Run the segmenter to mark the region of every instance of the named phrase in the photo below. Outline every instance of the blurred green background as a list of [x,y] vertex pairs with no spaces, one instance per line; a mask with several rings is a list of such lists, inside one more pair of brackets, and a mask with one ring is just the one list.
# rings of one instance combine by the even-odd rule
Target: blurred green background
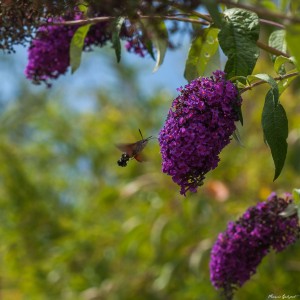
[[[143,84],[139,84],[140,71],[130,65],[114,63],[114,58],[108,55],[106,59],[114,70],[114,84],[90,88],[78,85],[74,86],[74,102],[65,100],[66,96],[63,83],[55,93],[44,88],[32,89],[29,82],[25,82],[22,74],[14,75],[14,56],[1,56],[2,63],[8,66],[5,71],[8,78],[12,78],[17,90],[12,101],[6,102],[2,96],[0,123],[0,299],[9,300],[72,299],[77,300],[167,300],[220,299],[210,282],[208,265],[210,250],[219,232],[225,230],[227,222],[238,218],[248,206],[265,199],[272,190],[281,193],[299,187],[300,155],[299,82],[294,82],[293,86],[283,94],[281,101],[289,116],[289,146],[287,162],[279,179],[272,183],[274,170],[270,152],[263,142],[260,119],[264,96],[268,86],[262,86],[245,94],[243,103],[244,127],[240,129],[243,148],[234,141],[222,151],[219,167],[207,176],[204,186],[198,189],[198,193],[184,197],[179,194],[179,189],[167,175],[161,173],[161,160],[157,140],[151,140],[144,151],[148,158],[146,163],[131,161],[126,168],[120,168],[116,163],[121,154],[114,144],[122,142],[133,142],[139,139],[138,128],[142,130],[145,137],[152,135],[157,136],[176,92],[163,89],[153,90],[145,96]],[[280,254],[270,253],[259,267],[256,275],[237,292],[235,299],[267,299],[269,295],[300,295],[300,246],[299,242]],[[78,98],[88,95],[95,100],[92,107],[75,108]],[[269,72],[268,58],[258,61],[256,73]],[[90,63],[97,57],[91,54]],[[73,80],[69,74],[65,82]]]

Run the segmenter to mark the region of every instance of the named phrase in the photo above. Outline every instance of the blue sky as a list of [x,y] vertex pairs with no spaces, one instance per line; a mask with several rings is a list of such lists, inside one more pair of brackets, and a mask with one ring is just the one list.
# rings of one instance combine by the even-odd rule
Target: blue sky
[[[106,87],[115,84],[115,76],[113,71],[109,66],[105,52],[109,51],[110,55],[114,57],[114,53],[112,49],[101,49],[90,53],[83,53],[82,64],[75,74],[71,75],[70,71],[65,75],[53,82],[53,86],[48,93],[63,93],[66,102],[73,102],[78,109],[87,109],[92,108],[93,99],[88,98],[92,95],[88,91],[94,88]],[[154,91],[162,89],[175,96],[177,93],[176,88],[187,83],[183,76],[185,61],[188,51],[188,42],[183,42],[182,47],[176,50],[169,50],[166,54],[164,62],[157,72],[152,72],[155,63],[150,57],[142,58],[135,54],[123,50],[121,63],[136,66],[139,70],[138,80],[144,94],[149,95]],[[27,62],[27,49],[23,47],[16,47],[16,54],[1,54],[0,61],[0,78],[2,85],[0,93],[0,101],[6,103],[18,97],[18,85],[21,83],[20,78],[25,78],[24,72]],[[33,91],[46,90],[44,85],[38,86],[34,86],[28,79],[25,84]],[[79,89],[87,92],[74,102],[77,97],[77,92]]]

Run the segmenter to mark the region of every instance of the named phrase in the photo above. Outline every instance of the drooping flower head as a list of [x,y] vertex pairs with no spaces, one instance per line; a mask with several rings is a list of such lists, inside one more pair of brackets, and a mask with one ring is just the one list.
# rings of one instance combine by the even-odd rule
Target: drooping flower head
[[233,83],[225,79],[225,73],[221,71],[215,71],[211,77],[207,78],[198,78],[192,81],[183,88],[177,90],[181,93],[173,102],[166,121],[160,132],[159,137],[160,150],[162,155],[162,171],[172,176],[173,181],[181,187],[180,193],[185,195],[187,191],[195,192],[198,186],[202,185],[206,173],[217,167],[219,160],[219,154],[224,147],[230,142],[230,137],[236,128],[234,121],[239,121],[238,109],[242,103],[236,87]]
[[[78,27],[78,26],[47,25],[39,27],[36,37],[31,44],[28,51],[28,63],[25,70],[25,74],[27,78],[32,80],[35,83],[45,82],[49,85],[49,80],[58,78],[60,75],[65,74],[70,64],[70,58],[69,54],[70,44],[73,36]],[[108,26],[107,22],[102,22],[91,26],[84,43],[84,50],[90,50],[92,46],[102,46],[111,38],[111,34],[107,30]],[[69,17],[60,18],[55,18],[55,22],[62,22],[69,19]],[[81,14],[77,14],[74,19],[77,20],[83,17]],[[52,19],[48,19],[48,22],[52,22]]]
[[[50,87],[49,81],[56,79],[61,75],[65,74],[70,64],[70,43],[75,33],[79,26],[69,25],[50,25],[46,26],[42,25],[37,31],[36,38],[32,40],[31,44],[28,51],[28,63],[25,72],[27,78],[38,84],[44,82]],[[83,51],[90,51],[95,46],[103,47],[112,37],[111,29],[109,21],[95,23],[91,26],[84,41]],[[125,46],[128,52],[132,52],[144,57],[147,53],[147,49],[144,43],[139,29],[134,25],[127,21],[120,33],[120,37],[127,41]],[[82,13],[78,12],[71,16],[66,16],[53,19],[48,19],[48,22],[61,23],[70,20],[79,20],[83,18]],[[95,17],[102,16],[98,12]]]
[[283,250],[296,241],[300,232],[299,221],[296,208],[289,193],[285,198],[280,198],[273,192],[267,200],[247,209],[243,216],[235,222],[229,222],[226,231],[220,234],[211,251],[210,270],[210,275],[212,283],[216,289],[220,289],[227,299],[231,299],[235,289],[242,286],[256,271],[257,267],[267,253],[272,249],[278,252]]

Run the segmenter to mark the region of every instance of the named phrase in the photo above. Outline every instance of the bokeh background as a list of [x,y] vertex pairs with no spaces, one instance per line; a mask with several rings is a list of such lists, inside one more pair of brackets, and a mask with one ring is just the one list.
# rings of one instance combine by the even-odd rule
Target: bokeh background
[[[274,169],[269,149],[264,143],[260,122],[262,108],[267,86],[263,85],[243,95],[244,126],[239,128],[243,146],[234,141],[222,151],[220,165],[207,176],[204,186],[198,189],[198,193],[181,196],[178,188],[169,177],[161,172],[161,159],[157,140],[151,140],[144,151],[149,160],[143,164],[131,160],[127,168],[120,168],[116,163],[121,154],[114,144],[122,142],[133,142],[139,139],[139,127],[145,136],[157,136],[173,99],[177,93],[176,88],[187,83],[182,76],[188,48],[184,41],[181,48],[167,53],[166,61],[157,73],[152,73],[154,62],[150,59],[124,53],[121,64],[116,64],[113,52],[108,47],[84,54],[81,68],[73,75],[68,74],[56,81],[51,89],[41,86],[34,86],[26,80],[23,73],[26,63],[26,49],[18,47],[15,55],[0,55],[0,299],[7,300],[60,300],[167,300],[220,299],[210,282],[208,265],[210,250],[219,232],[224,231],[228,221],[237,219],[248,207],[266,199],[272,190],[279,193],[290,192],[300,185],[300,113],[299,81],[294,83],[282,96],[281,101],[289,116],[289,147],[287,161],[279,180],[272,182]],[[269,295],[300,295],[300,242],[281,253],[272,252],[265,258],[254,276],[236,293],[236,299],[267,299]],[[269,57],[263,55],[257,63],[255,73],[272,72]]]

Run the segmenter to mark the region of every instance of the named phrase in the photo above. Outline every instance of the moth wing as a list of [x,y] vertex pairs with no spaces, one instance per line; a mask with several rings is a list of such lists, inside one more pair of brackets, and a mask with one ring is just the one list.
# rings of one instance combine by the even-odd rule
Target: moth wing
[[124,143],[122,144],[116,144],[116,147],[121,151],[127,153],[129,157],[132,157],[136,149],[136,143]]
[[133,157],[139,162],[143,162],[148,160],[146,158],[142,153],[139,153]]

